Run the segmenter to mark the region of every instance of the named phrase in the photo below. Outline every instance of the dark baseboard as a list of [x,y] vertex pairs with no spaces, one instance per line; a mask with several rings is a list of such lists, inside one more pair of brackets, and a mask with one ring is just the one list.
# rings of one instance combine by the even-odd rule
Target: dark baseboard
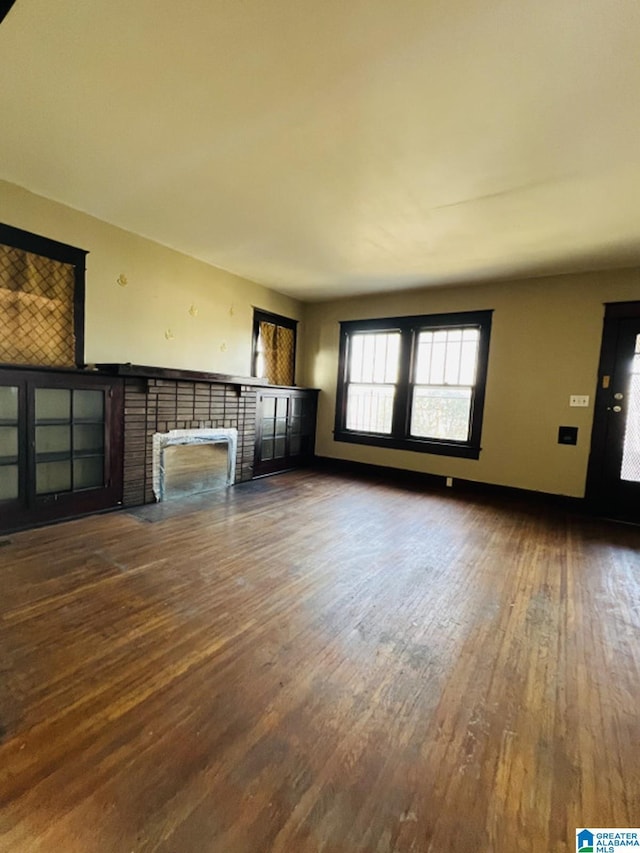
[[469,480],[458,478],[454,478],[452,487],[447,487],[445,476],[438,475],[328,457],[316,456],[313,462],[314,469],[335,473],[352,475],[365,479],[383,481],[419,491],[441,491],[453,495],[475,495],[513,502],[541,505],[575,513],[590,514],[592,510],[589,504],[585,499]]

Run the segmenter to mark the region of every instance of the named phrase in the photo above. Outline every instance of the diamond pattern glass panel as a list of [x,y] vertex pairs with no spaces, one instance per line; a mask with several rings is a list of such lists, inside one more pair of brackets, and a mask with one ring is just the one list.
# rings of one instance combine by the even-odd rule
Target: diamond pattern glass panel
[[258,352],[258,375],[267,379],[270,383],[278,385],[293,385],[294,379],[294,366],[295,333],[293,329],[273,323],[261,321],[259,325]]
[[75,272],[73,265],[64,263],[8,246],[0,245],[0,318],[4,331],[0,339],[0,363],[31,364],[54,366],[73,366],[75,362],[75,344],[73,316]]

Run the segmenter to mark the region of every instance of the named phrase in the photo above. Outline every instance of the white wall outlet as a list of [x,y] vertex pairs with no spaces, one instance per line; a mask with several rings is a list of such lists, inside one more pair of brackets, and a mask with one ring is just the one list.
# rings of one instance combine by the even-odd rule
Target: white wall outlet
[[589,407],[589,395],[570,395],[570,407]]
[[446,477],[446,487],[452,487],[453,485],[453,478],[451,477]]

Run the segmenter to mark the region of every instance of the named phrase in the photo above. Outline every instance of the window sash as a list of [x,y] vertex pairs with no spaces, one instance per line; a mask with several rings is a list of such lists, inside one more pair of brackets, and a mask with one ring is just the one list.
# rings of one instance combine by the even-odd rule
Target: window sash
[[[341,324],[340,366],[334,435],[337,440],[478,458],[479,454],[492,311],[483,311],[446,315],[398,318],[360,322],[350,321]],[[398,340],[397,382],[362,382],[362,369],[353,370],[352,357],[354,346],[376,335],[381,340],[394,333]],[[372,406],[372,415],[368,420],[362,411],[365,404]],[[380,409],[382,395],[386,401],[383,416],[376,408]],[[430,399],[437,402],[431,405],[426,403]],[[370,370],[368,379],[373,380]]]

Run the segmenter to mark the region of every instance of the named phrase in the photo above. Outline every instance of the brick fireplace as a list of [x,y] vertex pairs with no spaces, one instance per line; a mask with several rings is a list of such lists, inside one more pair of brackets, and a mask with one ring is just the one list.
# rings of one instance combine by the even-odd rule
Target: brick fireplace
[[234,482],[251,481],[253,474],[256,428],[256,386],[225,381],[145,377],[125,377],[124,398],[124,467],[123,504],[128,507],[156,501],[153,486],[153,439],[155,434],[166,434],[175,430],[237,430],[237,443]]

